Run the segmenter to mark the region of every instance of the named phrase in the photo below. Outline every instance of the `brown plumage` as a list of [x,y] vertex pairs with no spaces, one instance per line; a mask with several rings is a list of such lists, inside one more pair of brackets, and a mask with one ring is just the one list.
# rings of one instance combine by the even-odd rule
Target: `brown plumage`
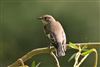
[[66,37],[65,33],[61,24],[57,21],[50,15],[42,15],[44,16],[40,17],[40,19],[43,23],[44,27],[44,30],[46,34],[51,41],[51,42],[54,46],[56,48],[56,52],[57,56],[65,56],[66,46],[67,46],[66,43]]

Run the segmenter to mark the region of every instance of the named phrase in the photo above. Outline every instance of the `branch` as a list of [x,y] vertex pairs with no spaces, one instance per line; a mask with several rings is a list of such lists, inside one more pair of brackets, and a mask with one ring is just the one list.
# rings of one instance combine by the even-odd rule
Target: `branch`
[[47,46],[46,48],[42,48],[34,49],[26,54],[22,57],[20,58],[12,64],[7,67],[17,67],[21,65],[21,62],[20,64],[19,59],[23,60],[23,62],[27,61],[28,60],[34,56],[42,53],[50,53],[50,51],[54,51],[54,47],[49,47],[51,48],[50,50]]
[[87,46],[89,48],[100,48],[100,42],[90,42],[86,43],[74,43],[77,44],[78,47],[79,45],[82,46]]
[[[28,60],[34,56],[42,53],[50,53],[50,51],[54,51],[54,47],[49,47],[52,49],[50,49],[47,47],[44,48],[40,48],[34,49],[23,56],[13,63],[7,67],[17,67],[22,64],[19,62],[19,59],[20,59],[24,62]],[[100,48],[100,43],[76,43],[78,47],[80,45],[84,46],[85,45],[90,48]],[[68,44],[67,43],[67,45],[68,45]]]
[[59,67],[60,67],[60,66],[59,62],[57,58],[53,52],[51,52],[51,54],[54,59],[56,63],[56,66]]
[[96,55],[95,56],[95,62],[94,67],[97,67],[98,59],[98,54],[96,49],[93,49],[93,51],[94,51]]
[[83,57],[81,61],[78,63],[77,67],[79,67],[84,61],[88,56],[90,54],[87,54],[87,55]]

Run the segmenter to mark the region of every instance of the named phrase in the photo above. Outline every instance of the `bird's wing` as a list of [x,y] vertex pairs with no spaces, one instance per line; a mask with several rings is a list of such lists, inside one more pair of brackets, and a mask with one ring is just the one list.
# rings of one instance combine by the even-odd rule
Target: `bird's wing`
[[48,38],[52,40],[53,41],[54,41],[54,37],[53,36],[50,32],[47,25],[44,26],[44,31]]
[[58,46],[54,45],[55,44],[56,44],[55,36],[54,33],[49,30],[47,25],[44,26],[44,31],[47,36],[52,44],[56,47]]

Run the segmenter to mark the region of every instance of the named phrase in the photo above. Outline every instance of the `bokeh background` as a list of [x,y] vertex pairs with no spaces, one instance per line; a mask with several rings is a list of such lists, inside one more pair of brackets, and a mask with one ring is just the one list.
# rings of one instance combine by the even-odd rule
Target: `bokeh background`
[[[100,42],[100,0],[0,0],[0,67],[5,67],[10,64],[14,62],[18,58],[22,56],[29,51],[33,49],[43,47],[47,47],[48,45],[48,40],[45,36],[42,28],[43,26],[41,22],[37,20],[37,16],[38,17],[42,15],[47,14],[53,15],[58,21],[60,21],[64,28],[67,36],[68,41],[74,42]],[[33,58],[25,63],[31,66],[32,61],[41,62],[41,63],[40,67],[55,67],[54,62],[53,64],[52,59],[49,55],[46,54],[42,55],[41,55],[33,57]],[[59,59],[61,66],[62,67],[72,67],[74,61],[68,62],[68,58],[71,56],[74,51],[72,50],[67,50],[66,55],[67,56],[63,57],[59,58]],[[83,64],[81,67],[92,67],[93,65],[94,59],[94,54],[93,54],[89,56],[89,57]],[[100,67],[100,63],[99,61],[98,67]],[[100,49],[98,49],[99,54],[100,53]],[[100,57],[100,54],[99,55]]]

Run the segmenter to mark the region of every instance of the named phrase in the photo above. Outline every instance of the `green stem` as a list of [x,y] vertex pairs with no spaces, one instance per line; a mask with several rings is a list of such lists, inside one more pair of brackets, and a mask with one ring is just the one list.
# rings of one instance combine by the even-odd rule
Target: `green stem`
[[94,47],[93,50],[95,53],[95,62],[94,67],[97,67],[98,59],[98,54],[96,49]]
[[78,67],[81,65],[88,56],[90,54],[86,54],[88,55],[84,56],[77,66]]
[[57,58],[53,52],[51,52],[51,54],[55,61],[57,67],[61,67],[60,66],[59,62]]

